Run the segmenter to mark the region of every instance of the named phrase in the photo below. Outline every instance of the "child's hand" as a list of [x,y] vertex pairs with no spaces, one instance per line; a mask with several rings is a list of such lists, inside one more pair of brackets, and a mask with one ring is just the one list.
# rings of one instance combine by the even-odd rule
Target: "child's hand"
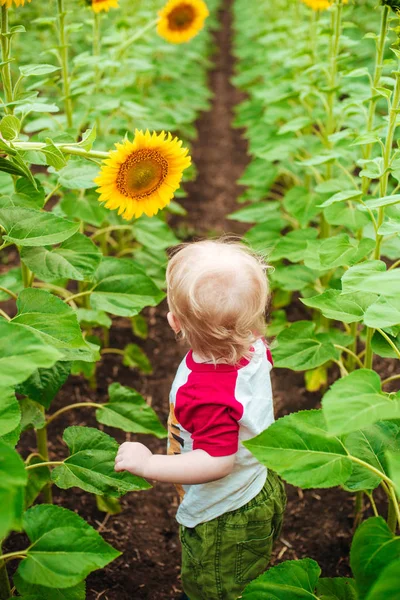
[[119,472],[125,470],[137,476],[146,477],[146,466],[149,460],[153,455],[151,451],[146,446],[141,443],[133,442],[124,442],[119,448],[115,461],[115,471]]

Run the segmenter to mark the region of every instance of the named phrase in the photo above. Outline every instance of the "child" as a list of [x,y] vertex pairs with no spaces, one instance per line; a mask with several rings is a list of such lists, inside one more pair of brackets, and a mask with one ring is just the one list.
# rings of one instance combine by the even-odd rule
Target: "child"
[[265,327],[264,314],[268,296],[268,287],[264,268],[259,260],[241,244],[218,241],[203,241],[183,246],[170,260],[167,271],[168,301],[169,308],[168,321],[175,333],[189,342],[191,349],[179,367],[170,395],[169,440],[168,456],[153,454],[144,444],[125,442],[119,449],[115,465],[116,472],[124,470],[152,480],[176,483],[181,497],[181,503],[177,513],[182,547],[182,581],[185,592],[191,600],[236,600],[248,583],[265,571],[269,563],[273,542],[280,532],[285,504],[284,486],[276,475],[262,466],[241,443],[265,430],[274,420],[270,376],[272,359],[263,337]]

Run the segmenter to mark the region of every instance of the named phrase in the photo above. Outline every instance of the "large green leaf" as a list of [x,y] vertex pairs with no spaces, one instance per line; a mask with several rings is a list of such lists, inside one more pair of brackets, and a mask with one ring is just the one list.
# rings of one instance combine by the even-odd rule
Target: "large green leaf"
[[62,352],[63,360],[78,360],[92,362],[97,358],[93,348],[83,339],[76,315],[72,308],[59,298],[44,290],[29,288],[21,292],[17,300],[18,314],[11,322],[21,325],[25,330],[37,333],[44,342]]
[[154,249],[164,249],[175,245],[179,243],[179,241],[175,236],[173,232],[165,222],[155,217],[151,218],[143,216],[135,222],[133,226],[133,231],[138,242],[147,247]]
[[90,297],[90,302],[93,309],[98,310],[102,310],[120,316],[132,317],[140,313],[143,308],[147,306],[155,306],[163,299],[164,295],[147,275],[123,273],[125,274],[118,274],[110,275],[100,281],[96,286]]
[[4,436],[14,430],[19,426],[21,419],[21,411],[13,389],[0,387],[0,436]]
[[19,385],[17,389],[18,393],[28,396],[33,400],[48,409],[52,401],[67,379],[70,373],[71,365],[67,362],[59,361],[52,367],[48,369],[39,369],[35,372],[23,383]]
[[94,183],[94,179],[98,174],[98,168],[94,165],[88,164],[85,160],[74,158],[62,169],[58,172],[60,185],[69,189],[88,189],[96,187],[97,183]]
[[243,443],[250,450],[259,461],[275,471],[291,484],[304,488],[321,487],[330,487],[342,484],[348,479],[351,473],[352,465],[345,449],[339,439],[328,434],[321,409],[294,413],[279,419],[266,430],[256,437]]
[[334,358],[338,358],[338,353],[333,344],[320,334],[315,333],[315,324],[308,321],[299,321],[294,323],[279,333],[276,340],[277,346],[274,350],[274,363],[276,367],[290,368],[299,371],[312,369],[317,367]]
[[310,229],[302,229],[291,231],[287,235],[280,237],[275,247],[269,256],[269,259],[273,261],[279,260],[285,258],[293,262],[296,262],[302,260],[307,249],[307,241],[316,239],[318,235],[317,229],[308,228]]
[[301,227],[306,227],[310,222],[321,210],[318,205],[320,204],[320,198],[318,195],[311,192],[307,189],[299,186],[293,186],[286,194],[283,200],[283,205],[287,212],[296,218]]
[[1,383],[2,387],[9,387],[14,386],[28,378],[38,367],[50,367],[63,357],[59,351],[45,342],[35,333],[28,330],[24,327],[13,322],[9,322],[0,319],[0,361]]
[[[360,291],[360,287],[365,279],[372,275],[378,274],[386,270],[386,265],[383,261],[375,260],[368,260],[370,261],[365,261],[348,269],[342,277],[342,283],[343,291],[346,292]],[[380,288],[375,287],[371,292],[372,293],[381,292]]]
[[[385,455],[389,449],[394,452],[400,452],[400,428],[398,424],[389,421],[377,422],[369,428],[353,432],[345,436],[344,440],[344,444],[349,453],[353,456],[367,463],[384,474],[390,476],[389,470],[390,462]],[[353,465],[352,473],[349,479],[345,483],[345,488],[350,491],[354,492],[364,490],[373,490],[381,483],[382,478],[378,475],[355,462]]]
[[6,231],[4,240],[12,242],[19,246],[41,246],[55,244],[63,242],[77,232],[79,228],[79,223],[69,221],[49,213],[21,207],[7,208],[0,209],[0,223]]
[[21,519],[23,514],[24,504],[24,491],[27,481],[27,474],[24,463],[18,453],[0,440],[0,503],[1,507],[0,516],[0,539],[4,539],[11,529],[19,529],[21,525]]
[[329,289],[319,295],[308,298],[301,298],[301,300],[307,307],[316,308],[321,311],[323,315],[330,319],[341,321],[347,323],[362,321],[366,310],[378,297],[374,294],[368,294],[357,292],[342,294],[339,290]]
[[318,272],[309,268],[304,265],[285,265],[276,267],[275,270],[271,276],[272,283],[279,286],[282,290],[293,291],[302,290],[313,284],[318,277]]
[[65,241],[57,248],[40,247],[28,248],[23,248],[21,252],[21,259],[36,276],[45,281],[52,281],[57,279],[90,280],[101,259],[101,252],[93,242],[86,236],[76,232],[72,237]]
[[16,573],[13,578],[13,582],[19,593],[23,595],[22,600],[29,598],[28,594],[34,594],[38,600],[86,600],[86,585],[84,581],[81,582],[75,586],[70,588],[46,587],[44,586],[34,585],[25,581]]
[[[363,292],[374,293],[378,290],[380,294],[391,297],[400,295],[400,268],[396,269],[391,269],[387,271],[378,272],[374,272],[370,274],[366,274],[365,277],[360,277],[357,282],[353,283],[353,288]],[[344,282],[346,277],[349,277],[349,270],[343,278]]]
[[356,584],[354,580],[349,578],[320,578],[316,587],[316,592],[320,600],[358,600],[358,597],[356,589]]
[[379,375],[374,371],[366,369],[361,369],[351,373],[347,376],[336,381],[324,396],[322,401],[323,411],[329,432],[336,435],[347,433],[368,427],[377,421],[388,419],[400,419],[400,393],[394,398],[381,391],[381,383]]
[[317,563],[313,559],[306,558],[294,561],[287,561],[270,569],[249,584],[244,591],[241,597],[244,600],[311,600],[315,599],[314,590],[320,576],[321,570]]
[[389,564],[400,559],[400,537],[396,537],[390,530],[387,524],[382,517],[372,517],[360,525],[357,529],[354,536],[351,548],[350,559],[351,568],[356,580],[360,600],[366,598],[372,587],[378,579],[384,568]]
[[110,213],[108,209],[101,205],[98,200],[98,194],[94,195],[87,192],[84,196],[76,193],[66,193],[62,199],[60,205],[63,212],[69,219],[78,219],[96,227],[100,227],[106,220]]
[[159,438],[165,438],[167,434],[166,430],[162,425],[153,409],[149,406],[141,395],[132,388],[122,386],[118,383],[112,383],[109,388],[109,402],[104,405],[96,411],[96,417],[99,422],[112,427],[116,427],[128,432],[139,433],[149,433],[154,435]]
[[320,263],[322,269],[330,269],[341,266],[354,264],[369,253],[375,246],[375,241],[368,238],[364,238],[358,243],[354,238],[350,238],[347,234],[342,233],[322,241],[318,251]]
[[267,221],[271,218],[276,218],[279,207],[279,202],[268,201],[268,202],[263,201],[263,202],[252,203],[251,205],[229,214],[227,218],[241,222],[250,223],[259,223]]
[[400,563],[400,559],[392,562],[382,570],[377,580],[370,590],[366,600],[398,600],[399,596],[399,583]]
[[17,572],[19,576],[25,583],[53,588],[70,588],[80,583],[88,574],[97,569],[102,568],[121,554],[103,540],[99,533],[74,512],[57,506],[49,505],[37,505],[26,511],[23,521],[23,527],[31,542],[26,558],[20,563]]
[[[400,324],[400,295],[395,295],[389,298],[380,297],[376,302],[369,306],[364,315],[364,322],[368,327],[375,328],[381,328],[388,327]],[[367,296],[369,295],[363,292],[363,296]]]
[[118,448],[118,443],[110,436],[96,429],[92,428],[74,426],[67,428],[64,432],[63,438],[70,451],[70,455],[62,465],[56,467],[52,473],[52,479],[61,489],[68,489],[72,487],[78,487],[86,491],[100,495],[107,495],[113,497],[118,497],[128,492],[146,489],[151,487],[144,479],[134,476],[127,472],[116,473],[114,469],[114,463]]

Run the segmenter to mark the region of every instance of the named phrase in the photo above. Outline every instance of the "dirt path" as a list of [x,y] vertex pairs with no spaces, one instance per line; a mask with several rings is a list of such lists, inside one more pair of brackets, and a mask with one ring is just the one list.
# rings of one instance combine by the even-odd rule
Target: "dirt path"
[[[158,484],[149,491],[125,496],[121,502],[123,509],[121,514],[108,518],[96,508],[95,498],[78,490],[54,490],[56,502],[77,512],[100,530],[103,536],[124,554],[107,568],[90,576],[87,581],[87,600],[165,600],[179,597],[181,589],[179,578],[180,550],[175,517],[177,498],[172,485]],[[235,201],[241,190],[235,182],[241,175],[249,159],[241,132],[232,128],[233,108],[243,97],[229,82],[234,65],[231,49],[231,0],[226,0],[221,16],[222,27],[215,35],[218,50],[215,67],[210,76],[210,85],[215,94],[211,110],[198,120],[199,137],[193,148],[193,157],[198,169],[198,180],[187,185],[188,197],[184,203],[189,216],[179,224],[198,237],[210,233],[243,233],[243,226],[225,217],[236,208]],[[153,406],[165,424],[167,419],[169,390],[176,368],[185,352],[176,342],[166,323],[166,303],[147,311],[149,322],[149,338],[144,343],[134,338],[128,319],[115,319],[111,334],[111,346],[121,348],[131,341],[140,343],[148,355],[154,367],[154,375],[145,377],[122,366],[119,357],[108,356],[98,368],[98,388],[93,392],[81,378],[72,377],[57,398],[54,410],[71,403],[71,399],[101,401],[107,397],[107,387],[114,381],[137,389]],[[309,556],[319,561],[325,575],[348,575],[346,557],[348,553],[352,507],[349,496],[336,490],[300,491],[288,486],[289,504],[282,537],[275,551],[275,561]],[[277,417],[295,410],[317,406],[319,397],[305,391],[302,375],[284,370],[276,370],[272,373]],[[65,455],[61,438],[64,428],[73,423],[97,427],[91,408],[65,414],[65,419],[52,423],[49,433],[52,444],[52,456]],[[148,436],[132,436],[128,439],[141,441],[160,454],[165,451],[165,441]],[[120,442],[126,439],[125,433],[115,429],[104,428]],[[10,549],[21,547],[19,536],[13,536]],[[26,452],[33,450],[35,442],[27,436]]]

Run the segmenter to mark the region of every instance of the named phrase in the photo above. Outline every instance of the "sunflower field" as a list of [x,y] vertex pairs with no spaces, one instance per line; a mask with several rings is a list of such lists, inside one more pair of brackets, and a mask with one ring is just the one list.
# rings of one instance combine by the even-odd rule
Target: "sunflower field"
[[289,484],[286,522],[270,570],[248,585],[242,596],[244,600],[391,600],[400,599],[400,59],[400,2],[393,0],[1,0],[0,197],[0,600],[113,600],[178,598],[181,591],[175,495],[171,485],[151,486],[145,479],[113,470],[120,442],[145,439],[154,452],[165,453],[169,387],[182,354],[166,324],[165,275],[169,249],[183,241],[232,232],[267,259],[271,296],[266,335],[273,351],[277,422],[244,445],[263,463]]

